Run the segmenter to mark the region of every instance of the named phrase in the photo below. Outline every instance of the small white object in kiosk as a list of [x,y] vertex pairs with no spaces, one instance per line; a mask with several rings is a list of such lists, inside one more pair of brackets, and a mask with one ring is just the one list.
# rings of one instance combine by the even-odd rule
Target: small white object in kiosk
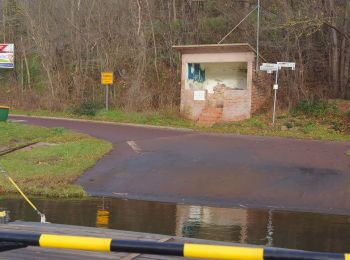
[[204,101],[205,99],[205,91],[199,90],[198,91],[194,91],[194,100],[197,101]]

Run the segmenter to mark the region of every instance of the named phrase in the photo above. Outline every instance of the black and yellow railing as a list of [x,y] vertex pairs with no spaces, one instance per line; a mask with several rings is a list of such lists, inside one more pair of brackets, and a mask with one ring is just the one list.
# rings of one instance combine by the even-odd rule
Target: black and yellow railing
[[262,248],[246,247],[230,246],[212,245],[188,243],[155,242],[147,241],[116,240],[111,238],[103,238],[46,234],[24,233],[0,232],[0,242],[15,243],[18,247],[25,246],[37,246],[49,248],[71,249],[84,250],[115,252],[126,252],[146,254],[152,254],[178,256],[193,258],[222,259],[238,259],[242,260],[249,259],[255,260],[268,259],[307,259],[314,260],[337,259],[343,259],[350,260],[350,254],[328,253],[284,249],[276,248]]

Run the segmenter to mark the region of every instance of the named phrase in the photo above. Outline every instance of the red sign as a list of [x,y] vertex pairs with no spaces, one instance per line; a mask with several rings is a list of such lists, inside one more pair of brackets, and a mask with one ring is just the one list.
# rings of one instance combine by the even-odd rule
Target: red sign
[[0,53],[13,53],[14,51],[14,44],[0,44]]

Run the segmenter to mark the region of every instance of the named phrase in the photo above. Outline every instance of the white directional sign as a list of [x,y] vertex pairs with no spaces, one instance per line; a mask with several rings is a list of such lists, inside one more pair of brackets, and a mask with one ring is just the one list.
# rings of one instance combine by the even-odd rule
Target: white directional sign
[[260,66],[260,70],[264,71],[268,71],[266,72],[271,73],[273,71],[277,71],[279,68],[278,64],[268,63],[264,63]]
[[282,67],[285,68],[292,68],[290,69],[295,70],[295,62],[277,62],[277,63],[281,69]]
[[278,84],[278,72],[283,68],[290,68],[293,70],[295,70],[295,62],[279,62],[275,63],[264,63],[260,66],[260,70],[265,71],[271,74],[274,70],[276,73],[275,84],[273,85],[274,95],[273,113],[273,117],[272,122],[274,126],[275,121],[276,105],[277,95],[277,91],[279,87]]
[[262,63],[262,66],[271,67],[273,67],[278,68],[278,67],[276,63]]

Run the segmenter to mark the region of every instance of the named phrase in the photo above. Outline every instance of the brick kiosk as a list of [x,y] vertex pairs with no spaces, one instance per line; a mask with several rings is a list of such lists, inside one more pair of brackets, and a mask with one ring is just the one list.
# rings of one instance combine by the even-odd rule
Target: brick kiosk
[[192,45],[172,46],[182,54],[181,93],[181,98],[180,111],[184,116],[201,124],[209,125],[220,122],[237,121],[250,118],[252,113],[258,111],[263,104],[269,99],[271,95],[272,81],[269,74],[267,77],[265,73],[255,72],[255,50],[248,44],[212,44],[208,45]]

